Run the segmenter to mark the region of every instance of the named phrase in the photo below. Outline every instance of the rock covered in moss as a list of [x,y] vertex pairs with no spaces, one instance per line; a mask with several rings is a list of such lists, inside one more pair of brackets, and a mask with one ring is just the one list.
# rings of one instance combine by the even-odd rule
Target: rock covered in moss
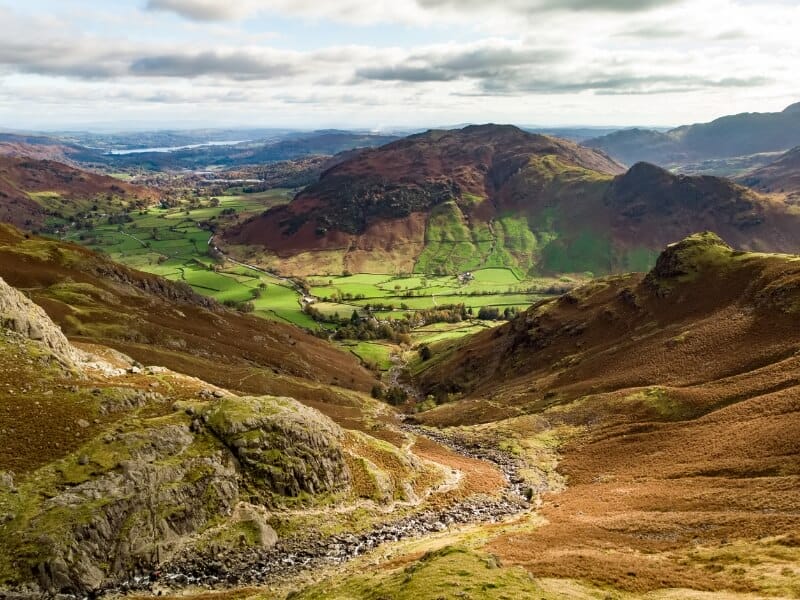
[[707,231],[692,235],[667,247],[659,256],[655,266],[648,275],[648,280],[666,279],[689,275],[697,272],[703,267],[716,262],[721,258],[728,257],[733,253],[733,249],[716,234],[712,232]]
[[232,397],[217,402],[204,415],[210,428],[233,452],[242,464],[244,471],[255,486],[275,495],[295,497],[305,493],[312,495],[339,491],[349,487],[351,477],[340,444],[343,433],[339,426],[316,410],[301,404],[290,398],[264,397]]
[[31,549],[30,561],[30,570],[42,591],[85,594],[136,569],[148,569],[180,548],[188,537],[230,514],[239,501],[238,473],[231,456],[223,452],[209,452],[184,425],[173,424],[110,434],[84,448],[79,459],[69,459],[59,467],[63,477],[74,482],[43,502],[28,520],[16,524],[22,547]]

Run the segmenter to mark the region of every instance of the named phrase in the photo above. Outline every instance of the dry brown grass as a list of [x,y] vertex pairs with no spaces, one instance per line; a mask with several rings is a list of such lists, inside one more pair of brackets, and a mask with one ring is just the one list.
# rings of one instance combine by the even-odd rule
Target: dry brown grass
[[566,491],[546,497],[542,513],[549,523],[534,532],[502,535],[488,547],[504,560],[527,567],[537,577],[586,580],[639,594],[666,588],[778,594],[787,597],[800,597],[796,550],[777,550],[764,540],[800,533],[800,333],[796,309],[800,294],[800,262],[786,257],[729,255],[702,267],[698,275],[663,281],[672,288],[666,296],[658,295],[639,275],[613,279],[531,312],[527,319],[477,337],[425,375],[423,381],[466,386],[467,398],[420,416],[428,424],[451,425],[489,421],[517,413],[536,413],[552,425],[577,426],[583,433],[565,445],[559,470],[567,479]]

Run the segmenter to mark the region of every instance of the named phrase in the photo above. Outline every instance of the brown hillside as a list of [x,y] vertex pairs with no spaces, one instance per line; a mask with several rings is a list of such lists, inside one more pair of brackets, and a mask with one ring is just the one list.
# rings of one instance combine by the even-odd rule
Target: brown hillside
[[374,376],[360,366],[354,357],[297,328],[224,309],[209,299],[195,294],[189,287],[121,266],[82,247],[24,235],[12,227],[0,224],[0,276],[11,285],[28,293],[64,331],[72,341],[92,342],[115,348],[146,364],[162,365],[230,389],[259,394],[289,395],[314,404],[337,400],[335,388],[321,389],[322,384],[366,391],[374,382]]
[[74,167],[78,166],[71,157],[84,149],[51,137],[32,135],[18,135],[6,133],[0,133],[0,156],[7,156],[40,160],[52,160],[67,164]]
[[80,170],[59,162],[31,158],[0,155],[0,221],[8,222],[27,229],[41,227],[49,208],[42,202],[36,199],[36,194],[46,194],[64,201],[91,200],[113,196],[129,201],[151,203],[159,198],[158,191],[134,185],[106,176],[99,175]]
[[[299,251],[347,247],[354,244],[359,247],[389,250],[385,240],[372,234],[372,230],[402,234],[408,229],[412,238],[423,233],[413,221],[447,199],[455,199],[461,209],[484,220],[489,219],[496,213],[518,174],[536,157],[556,156],[563,164],[606,174],[622,173],[623,168],[605,155],[564,140],[527,133],[513,126],[484,125],[449,131],[431,131],[404,139],[376,149],[366,150],[326,171],[319,182],[300,193],[290,205],[274,209],[230,232],[227,237],[232,243],[259,244],[284,255],[290,255]],[[383,221],[392,221],[389,225],[375,226]]]
[[605,194],[604,202],[611,218],[611,225],[615,238],[630,243],[644,239],[659,247],[699,230],[715,231],[737,249],[776,252],[800,252],[800,245],[796,233],[800,224],[800,216],[793,211],[779,198],[760,195],[727,179],[710,176],[694,176],[676,175],[650,164],[640,163],[633,166],[626,174],[616,177]]
[[[478,336],[432,359],[433,364],[419,379],[430,393],[462,393],[464,398],[419,416],[426,423],[440,425],[486,422],[522,414],[538,415],[541,430],[570,431],[559,470],[567,478],[566,492],[548,497],[543,512],[549,523],[535,532],[502,536],[490,546],[502,559],[528,567],[536,576],[584,579],[640,592],[664,587],[748,591],[763,590],[767,556],[791,558],[800,528],[800,257],[735,252],[713,234],[699,234],[667,248],[650,274],[622,276],[598,281],[560,298],[541,303],[510,324]],[[776,572],[767,576],[777,593],[789,572]],[[742,569],[742,563],[763,566]]]

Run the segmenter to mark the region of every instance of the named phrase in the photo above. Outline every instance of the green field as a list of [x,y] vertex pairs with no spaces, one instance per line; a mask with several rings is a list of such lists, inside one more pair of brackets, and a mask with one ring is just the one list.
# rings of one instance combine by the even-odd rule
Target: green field
[[378,341],[366,342],[345,341],[339,345],[351,352],[366,364],[373,365],[380,370],[385,371],[389,370],[392,366],[391,355],[397,352],[397,347],[392,344]]
[[309,328],[316,328],[317,324],[302,312],[299,295],[289,284],[260,272],[226,263],[221,268],[210,255],[208,243],[211,234],[199,224],[213,218],[224,219],[223,211],[234,211],[238,216],[260,212],[269,206],[288,198],[287,190],[271,190],[270,193],[244,196],[221,196],[218,206],[212,206],[208,200],[201,202],[199,207],[153,208],[129,213],[131,221],[120,225],[105,223],[103,217],[98,217],[92,230],[72,231],[68,238],[108,254],[112,259],[137,269],[188,283],[199,293],[212,297],[222,302],[252,302],[257,315]]
[[[214,203],[209,198],[176,207],[129,211],[123,222],[109,223],[108,215],[98,214],[91,217],[92,228],[70,231],[67,238],[105,253],[118,262],[177,281],[184,281],[199,293],[227,303],[252,303],[255,315],[315,330],[332,327],[315,321],[302,310],[300,295],[290,283],[256,269],[220,260],[211,255],[208,244],[211,234],[205,224],[211,222],[224,227],[247,215],[256,214],[289,198],[288,190],[272,190],[260,194],[220,196]],[[538,290],[552,283],[552,279],[523,279],[516,268],[502,266],[503,260],[496,266],[478,269],[467,276],[441,275],[418,273],[401,275],[355,274],[344,276],[315,276],[306,278],[311,294],[317,298],[315,308],[326,317],[350,318],[354,311],[361,315],[368,306],[378,319],[403,319],[414,312],[453,304],[463,304],[476,314],[481,307],[496,307],[502,312],[507,306],[523,310],[543,296]],[[413,331],[412,344],[438,343],[468,335],[498,324],[471,320],[460,323],[430,325]],[[401,348],[386,341],[347,340],[339,343],[368,365],[385,371],[392,367],[391,355],[400,354]],[[444,219],[441,241],[455,241],[454,224]],[[494,227],[510,237],[517,235],[512,224],[499,220]],[[521,248],[531,240],[517,243]]]

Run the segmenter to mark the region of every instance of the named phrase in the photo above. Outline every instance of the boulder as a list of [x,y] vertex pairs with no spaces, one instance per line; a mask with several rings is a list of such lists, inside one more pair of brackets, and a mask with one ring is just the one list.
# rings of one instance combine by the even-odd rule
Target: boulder
[[303,405],[290,398],[264,397],[232,397],[218,401],[205,413],[205,419],[212,430],[231,450],[241,463],[246,475],[255,486],[277,496],[297,497],[304,493],[312,495],[339,491],[349,487],[351,477],[340,443],[343,433],[340,427],[316,410]]

